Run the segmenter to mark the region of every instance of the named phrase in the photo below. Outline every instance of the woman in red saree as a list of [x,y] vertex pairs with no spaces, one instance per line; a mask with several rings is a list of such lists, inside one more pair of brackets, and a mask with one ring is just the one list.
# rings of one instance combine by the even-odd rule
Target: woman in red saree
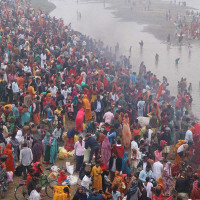
[[77,114],[75,122],[76,122],[76,128],[79,132],[83,131],[83,127],[84,117],[85,112],[84,114],[84,109],[83,108],[79,110]]
[[14,160],[12,152],[12,148],[11,144],[7,144],[7,145],[3,152],[3,155],[7,155],[8,157],[5,163],[6,167],[6,171],[12,171],[14,175],[15,168],[14,164]]

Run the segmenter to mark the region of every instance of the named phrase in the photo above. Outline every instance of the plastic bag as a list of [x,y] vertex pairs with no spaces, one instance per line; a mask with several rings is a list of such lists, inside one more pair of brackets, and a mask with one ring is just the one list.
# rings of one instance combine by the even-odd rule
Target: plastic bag
[[13,181],[13,173],[14,172],[11,171],[7,172],[7,177],[8,175],[7,182],[8,183],[14,182]]
[[66,162],[66,170],[67,168],[70,164],[70,162]]
[[67,166],[67,170],[69,174],[70,173],[72,175],[74,171],[74,165],[71,165]]
[[139,117],[137,118],[139,123],[141,127],[149,125],[150,117]]
[[90,153],[90,149],[84,149],[84,162],[88,162],[89,160]]

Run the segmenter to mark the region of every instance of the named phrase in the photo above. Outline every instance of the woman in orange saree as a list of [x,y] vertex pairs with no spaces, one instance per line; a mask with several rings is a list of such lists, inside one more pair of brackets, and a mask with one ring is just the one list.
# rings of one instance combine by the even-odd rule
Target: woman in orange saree
[[8,157],[5,163],[6,167],[6,171],[12,171],[14,175],[15,168],[14,165],[14,160],[12,152],[12,148],[11,144],[7,144],[7,145],[3,152],[3,155],[7,155]]
[[83,100],[83,106],[85,113],[85,118],[86,122],[87,120],[91,120],[92,118],[91,104],[88,99],[87,95],[84,95]]

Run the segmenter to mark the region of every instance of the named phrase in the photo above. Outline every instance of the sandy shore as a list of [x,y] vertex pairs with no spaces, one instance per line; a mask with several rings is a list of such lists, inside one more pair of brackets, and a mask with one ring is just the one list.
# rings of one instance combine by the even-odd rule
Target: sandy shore
[[34,9],[38,9],[39,8],[49,13],[55,9],[56,7],[55,5],[47,0],[31,0],[31,3]]
[[[135,5],[131,8],[130,4],[126,3],[126,1],[120,0],[111,0],[111,8],[116,10],[112,13],[120,20],[127,21],[132,21],[136,22],[140,24],[144,24],[146,25],[143,31],[148,32],[152,34],[158,39],[166,42],[167,36],[169,33],[171,36],[172,43],[177,43],[177,39],[175,39],[174,35],[175,37],[176,28],[174,24],[175,20],[176,20],[177,14],[184,16],[187,10],[192,9],[188,7],[181,7],[177,5],[171,4],[169,2],[165,2],[158,0],[156,0],[152,1],[149,7],[149,10],[145,10],[145,6],[147,9],[147,5],[143,4],[142,4],[140,0],[136,0],[136,5]],[[166,13],[170,10],[172,16],[172,20],[167,22],[166,17]]]

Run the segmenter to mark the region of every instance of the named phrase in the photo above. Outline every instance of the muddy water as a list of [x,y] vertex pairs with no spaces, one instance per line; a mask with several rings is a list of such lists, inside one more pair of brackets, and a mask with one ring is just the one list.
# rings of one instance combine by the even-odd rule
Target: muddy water
[[[199,46],[192,45],[191,55],[189,55],[188,45],[182,47],[174,46],[168,46],[163,42],[158,40],[152,35],[148,33],[142,32],[144,26],[138,24],[133,22],[123,22],[112,14],[113,10],[109,9],[109,3],[105,3],[102,1],[65,0],[51,0],[57,7],[50,15],[63,18],[66,24],[72,22],[72,28],[83,33],[91,36],[96,39],[101,39],[106,44],[111,45],[114,50],[114,46],[118,41],[120,45],[120,52],[123,54],[129,55],[129,47],[132,46],[131,60],[133,64],[133,70],[137,72],[140,61],[144,61],[148,70],[150,70],[160,78],[164,75],[169,79],[171,94],[173,95],[177,94],[177,82],[183,77],[187,78],[188,85],[191,81],[193,89],[192,93],[194,101],[193,102],[192,109],[195,116],[200,117],[200,106],[199,102],[200,94],[199,86],[200,76],[200,61]],[[141,53],[138,42],[142,39],[144,42],[143,50]],[[158,65],[155,65],[155,54],[158,53],[160,58]],[[175,58],[181,57],[178,66],[175,65]],[[81,20],[77,20],[77,11],[81,13]]]

